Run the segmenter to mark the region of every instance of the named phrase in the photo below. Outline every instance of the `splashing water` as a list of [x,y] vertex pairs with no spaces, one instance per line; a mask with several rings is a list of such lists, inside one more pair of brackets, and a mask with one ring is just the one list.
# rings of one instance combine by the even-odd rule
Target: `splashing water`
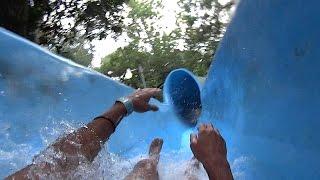
[[166,102],[162,102],[164,103],[159,103],[157,106],[159,107],[159,111],[162,112],[168,112],[170,108],[170,104]]
[[[13,134],[10,130],[10,124],[1,124],[0,131],[1,141],[3,141],[2,146],[0,149],[0,167],[4,167],[0,172],[0,177],[4,177],[16,171],[33,162],[54,162],[55,157],[63,156],[62,154],[57,152],[50,148],[43,150],[58,138],[74,131],[78,128],[84,125],[75,122],[64,120],[58,121],[49,117],[47,122],[45,124],[41,125],[38,131],[39,137],[32,142],[20,143],[14,141],[15,137],[9,137]],[[146,147],[144,153],[133,157],[127,158],[108,152],[108,142],[104,147],[92,163],[83,160],[75,171],[71,173],[68,178],[75,179],[123,179],[133,168],[136,163],[142,159],[147,158],[148,142],[142,141],[134,146]],[[175,142],[165,141],[164,146],[171,143],[171,145],[176,143],[180,146],[180,150],[163,149],[159,163],[158,168],[160,179],[185,179],[185,175],[187,171],[192,171],[192,174],[199,179],[208,179],[206,172],[201,165],[199,169],[191,168],[190,162],[192,155],[189,145],[189,135],[194,131],[193,127],[185,130],[181,130],[181,142]],[[245,157],[240,156],[232,161],[230,163],[235,179],[245,179],[245,174],[243,173],[250,159]],[[169,118],[172,110],[169,104],[165,103],[158,103],[159,111],[166,114]],[[48,176],[44,174],[43,179],[60,179],[65,176],[61,174],[52,174]],[[179,127],[179,121],[171,120],[171,127]],[[29,157],[35,157],[31,160]]]
[[[112,153],[108,152],[108,145],[106,145],[92,163],[83,162],[71,176],[72,179],[123,179],[133,168],[138,161],[146,158],[147,150],[145,150],[146,154],[141,154],[135,157],[128,158],[124,158]],[[31,144],[16,144],[13,142],[10,143],[10,138],[7,133],[6,145],[11,151],[0,150],[0,167],[5,167],[10,161],[10,168],[6,167],[7,172],[2,171],[1,176],[4,177],[11,173],[12,173],[24,166],[31,163],[28,158],[38,154],[33,160],[33,162],[42,161],[50,162],[52,158],[61,155],[49,148],[41,152],[41,149],[35,150]],[[186,171],[190,170],[190,160],[192,156],[189,149],[187,149],[189,145],[185,143],[180,151],[168,151],[162,152],[158,168],[160,179],[180,179],[186,176],[185,175]],[[52,125],[41,128],[40,133],[42,143],[47,146],[54,142],[61,134],[67,134],[77,129],[79,125],[75,125],[65,121],[57,122],[53,121]],[[236,179],[245,179],[245,174],[243,173],[246,165],[251,159],[244,157],[235,158],[230,164],[235,178]],[[200,168],[193,170],[193,174],[200,179],[208,179],[208,178],[204,169],[201,165]],[[62,176],[58,174],[50,176],[50,178],[58,178]],[[184,136],[183,139],[188,138],[190,131],[187,131]],[[1,135],[5,135],[5,131],[1,130]],[[46,175],[44,178],[48,178]]]

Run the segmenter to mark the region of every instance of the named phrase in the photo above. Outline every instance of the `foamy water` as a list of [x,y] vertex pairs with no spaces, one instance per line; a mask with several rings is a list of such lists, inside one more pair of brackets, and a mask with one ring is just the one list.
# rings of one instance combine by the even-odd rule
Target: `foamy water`
[[[85,179],[122,179],[132,170],[134,165],[140,160],[146,158],[147,148],[145,151],[146,153],[130,158],[124,158],[109,152],[107,143],[92,163],[82,163],[70,178]],[[185,178],[186,169],[194,171],[191,173],[200,179],[208,179],[205,171],[201,165],[199,169],[190,169],[190,161],[192,155],[188,149],[183,149],[179,151],[162,152],[158,167],[160,179],[178,179]],[[10,141],[10,136],[2,131],[0,133],[6,137],[5,142],[7,147],[12,147],[7,150],[9,151],[1,150],[0,153],[0,165],[1,169],[6,169],[6,171],[2,171],[2,178],[12,173],[26,165],[31,163],[31,159],[34,155],[39,154],[41,150],[36,150],[29,144],[15,144]],[[66,134],[75,130],[77,127],[66,122],[62,121],[58,123],[53,123],[53,125],[49,127],[45,127],[41,128],[40,132],[42,143],[48,145],[53,142],[61,134]],[[245,157],[237,157],[230,163],[235,179],[245,179],[244,171],[250,159]],[[44,154],[32,160],[34,161],[50,161],[50,158],[59,155],[49,149],[40,153]],[[54,176],[50,178],[56,177]]]

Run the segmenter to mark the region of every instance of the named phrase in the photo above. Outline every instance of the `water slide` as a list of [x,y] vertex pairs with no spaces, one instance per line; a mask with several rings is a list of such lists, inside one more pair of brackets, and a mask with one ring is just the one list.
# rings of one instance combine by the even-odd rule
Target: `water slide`
[[[315,0],[304,1],[298,0],[241,0],[237,10],[219,47],[205,82],[199,82],[195,76],[183,69],[173,71],[166,80],[164,88],[165,103],[151,100],[161,108],[157,113],[134,114],[124,120],[91,167],[83,168],[82,178],[96,178],[111,177],[115,179],[122,177],[147,150],[147,146],[154,137],[162,137],[165,141],[159,167],[160,174],[165,179],[178,179],[180,168],[191,156],[189,145],[189,133],[195,131],[195,119],[202,109],[198,122],[211,122],[219,129],[226,140],[228,148],[228,157],[235,179],[320,179],[320,134],[319,128],[320,88],[320,20],[319,1]],[[126,95],[134,90],[103,75],[73,63],[46,50],[4,29],[0,29],[0,179],[32,162],[32,157],[40,152],[58,137],[83,125],[112,105],[115,99]]]

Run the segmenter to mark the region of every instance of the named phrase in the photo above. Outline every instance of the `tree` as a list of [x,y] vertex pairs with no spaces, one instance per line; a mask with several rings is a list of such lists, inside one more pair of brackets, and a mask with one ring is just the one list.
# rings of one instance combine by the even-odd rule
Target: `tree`
[[[227,3],[223,5],[217,0],[180,0],[178,3],[182,10],[178,16],[178,26],[188,25],[181,33],[182,37],[180,38],[184,39],[184,46],[187,51],[194,51],[202,53],[198,58],[201,65],[208,71],[212,58],[225,31],[231,17],[230,10],[235,4],[233,0],[231,0]],[[200,71],[202,72],[197,75],[204,76],[207,72]]]
[[[93,53],[92,46],[86,47],[85,46],[86,44],[84,39],[78,39],[77,41],[72,44],[66,44],[62,47],[59,54],[81,65],[88,67],[91,65],[91,62],[93,58]],[[87,44],[89,45],[88,42]]]
[[[128,46],[119,49],[115,52],[102,59],[102,64],[100,71],[109,76],[116,78],[125,83],[136,88],[140,88],[144,87],[144,82],[149,87],[156,87],[163,82],[170,71],[177,68],[184,67],[192,71],[199,76],[205,76],[211,63],[212,56],[223,33],[226,25],[220,21],[221,12],[230,6],[222,6],[217,0],[208,0],[199,4],[200,0],[184,0],[180,1],[183,11],[179,14],[177,22],[178,28],[167,34],[163,30],[157,22],[161,19],[158,11],[163,8],[161,2],[156,0],[144,1],[131,0],[129,3],[130,10],[126,18],[129,23],[124,26],[123,30],[128,36],[131,41]],[[196,9],[203,11],[215,11],[209,15],[193,14]],[[126,77],[128,72],[133,74],[131,78]],[[182,41],[184,48],[178,48]],[[142,66],[143,72],[140,70]]]
[[85,39],[90,41],[96,38],[101,39],[105,37],[111,32],[120,33],[121,31],[121,26],[123,17],[121,16],[122,6],[126,0],[55,0],[1,0],[0,21],[0,26],[4,27],[39,44],[45,45],[51,47],[55,47],[58,52],[60,51],[64,43],[73,43],[73,39],[77,36],[81,35]]
[[[172,70],[177,63],[173,63],[176,59],[180,59],[175,62],[181,62],[179,54],[175,48],[176,44],[175,40],[177,36],[174,31],[167,35],[162,31],[160,26],[157,23],[161,17],[158,11],[162,6],[159,1],[145,1],[131,0],[128,5],[130,10],[126,18],[129,23],[125,25],[123,29],[131,41],[127,47],[121,48],[112,54],[102,59],[102,65],[100,69],[101,72],[112,77],[118,77],[120,81],[137,88],[140,87],[144,87],[146,81],[146,86],[155,87],[159,85],[170,71]],[[131,79],[125,78],[129,68],[132,75]],[[157,70],[161,67],[161,71]]]

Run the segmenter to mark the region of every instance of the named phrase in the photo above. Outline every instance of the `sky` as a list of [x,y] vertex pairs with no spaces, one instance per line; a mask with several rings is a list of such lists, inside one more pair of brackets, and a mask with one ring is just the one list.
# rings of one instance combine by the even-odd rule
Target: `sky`
[[[126,46],[129,42],[128,43],[128,38],[125,36],[120,36],[116,41],[110,36],[108,36],[108,37],[102,40],[95,40],[91,43],[95,46],[94,58],[91,64],[95,67],[99,67],[101,62],[101,58],[105,57],[106,55],[110,54],[116,50],[117,48]],[[164,7],[162,11],[160,11],[163,17],[161,21],[162,22],[159,22],[162,27],[166,27],[165,31],[169,32],[173,30],[176,26],[175,22],[176,20],[175,15],[176,17],[176,13],[179,9],[178,3],[177,5],[178,0],[163,0],[163,3]],[[231,0],[219,0],[219,2],[223,4],[228,2]]]

